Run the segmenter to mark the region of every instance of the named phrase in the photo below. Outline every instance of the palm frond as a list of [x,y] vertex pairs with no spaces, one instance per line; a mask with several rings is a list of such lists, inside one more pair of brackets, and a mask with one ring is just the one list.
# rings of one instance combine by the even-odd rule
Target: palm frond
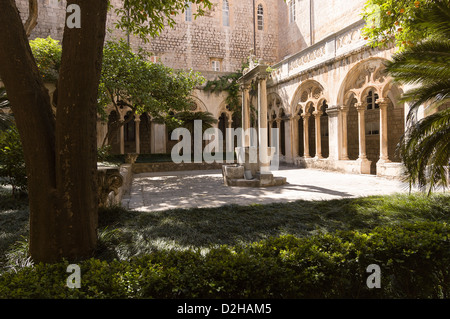
[[419,107],[423,105],[427,105],[431,108],[437,108],[442,105],[450,102],[450,0],[440,0],[434,2],[433,5],[424,8],[419,15],[417,23],[419,27],[427,30],[428,36],[424,41],[406,49],[406,50],[393,56],[393,60],[386,63],[386,71],[398,82],[402,84],[411,84],[418,87],[407,92],[402,96],[401,102],[409,102],[410,110],[408,117],[408,121],[413,124],[416,120],[415,115]]
[[426,29],[431,30],[430,34],[432,37],[448,39],[450,38],[450,0],[438,0],[431,6],[427,8],[420,13],[418,17],[418,23],[421,27],[425,27]]
[[427,85],[423,85],[415,89],[413,89],[404,94],[401,99],[401,102],[409,102],[410,110],[407,116],[408,122],[416,121],[416,114],[419,107],[423,105],[428,105],[432,109],[437,109],[442,105],[446,104],[450,102],[450,78],[449,80],[438,82],[432,83]]
[[197,112],[184,111],[182,112],[176,113],[174,117],[180,121],[181,121],[182,125],[181,126],[186,128],[193,133],[194,129],[194,122],[200,120],[202,124],[202,130],[204,131],[209,128],[211,128],[214,124],[218,122],[210,112]]
[[388,61],[386,64],[386,71],[398,81],[407,84],[428,83],[443,80],[448,80],[450,77],[450,70],[449,66],[450,62],[450,41],[446,40],[429,40],[425,42],[409,48],[401,53],[394,55],[392,61]]
[[410,90],[403,95],[401,102],[410,102],[410,111],[408,115],[408,120],[414,120],[419,106],[429,104],[432,108],[436,108],[443,104],[449,102],[450,94],[450,40],[436,40],[432,39],[427,41],[393,56],[393,60],[386,63],[386,70],[398,83],[417,85],[417,88]]
[[406,179],[411,186],[416,185],[422,190],[428,189],[429,193],[437,186],[448,187],[448,177],[446,169],[450,164],[450,108],[446,110],[436,113],[425,118],[410,127],[403,137],[399,145],[399,151],[404,163],[406,171]]

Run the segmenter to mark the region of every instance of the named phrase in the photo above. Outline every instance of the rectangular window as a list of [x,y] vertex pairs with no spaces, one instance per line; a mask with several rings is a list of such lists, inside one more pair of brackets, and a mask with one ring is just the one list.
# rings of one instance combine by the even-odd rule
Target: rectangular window
[[221,62],[218,60],[211,60],[211,64],[212,70],[216,72],[220,72],[221,70]]
[[226,26],[230,26],[229,6],[228,0],[223,0],[223,9],[222,7],[223,15],[223,25]]
[[257,14],[257,22],[259,32],[264,30],[264,10],[262,4],[258,5]]
[[296,3],[295,5],[296,0],[291,0],[289,3],[289,23],[292,23],[296,21]]
[[366,135],[379,135],[379,124],[376,122],[371,122],[366,124]]
[[185,21],[188,22],[192,22],[192,3],[190,1],[186,1],[187,9],[186,7],[185,16]]
[[369,91],[369,93],[367,97],[367,109],[370,110],[375,109],[379,109],[379,104],[376,103],[379,98],[379,96],[378,94],[373,92],[374,91]]
[[153,63],[157,63],[161,62],[161,58],[157,56],[154,55],[149,57],[149,62]]

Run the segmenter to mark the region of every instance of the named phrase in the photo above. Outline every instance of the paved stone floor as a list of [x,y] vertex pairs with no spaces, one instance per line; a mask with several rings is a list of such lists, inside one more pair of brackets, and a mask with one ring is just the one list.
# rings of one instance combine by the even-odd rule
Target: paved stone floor
[[285,202],[299,200],[324,200],[395,193],[408,192],[408,186],[399,181],[386,179],[370,175],[355,175],[309,169],[282,168],[273,174],[276,176],[283,176],[287,178],[288,184],[283,186],[264,188],[225,187],[223,181],[221,171],[198,171],[137,174],[134,177],[130,194],[122,200],[122,205],[130,209],[142,211],[159,211],[173,208],[216,207],[231,204],[247,205],[256,203],[260,204],[274,202]]

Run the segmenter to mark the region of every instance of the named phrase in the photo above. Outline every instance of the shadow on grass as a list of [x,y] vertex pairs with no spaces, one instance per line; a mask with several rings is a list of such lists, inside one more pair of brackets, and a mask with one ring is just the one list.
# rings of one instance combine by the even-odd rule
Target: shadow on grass
[[[320,232],[333,232],[339,230],[350,230],[368,232],[377,227],[406,222],[427,221],[450,222],[450,196],[446,194],[436,194],[430,197],[418,194],[400,194],[396,195],[338,199],[325,201],[297,201],[289,203],[255,204],[247,206],[230,205],[214,208],[199,208],[167,210],[160,212],[148,212],[130,211],[120,207],[99,210],[99,243],[97,257],[101,259],[125,259],[150,252],[156,249],[206,249],[222,245],[246,244],[272,237],[289,234],[298,237],[310,236]],[[4,261],[6,252],[17,242],[28,236],[28,225],[29,213],[26,198],[14,199],[2,192],[0,196],[0,264]]]
[[404,222],[425,221],[435,221],[450,222],[450,195],[436,195],[429,197],[421,195],[392,195],[322,201],[298,201],[290,203],[259,204],[247,206],[228,205],[217,208],[198,208],[169,210],[161,212],[148,212],[128,211],[118,207],[101,211],[99,217],[99,229],[106,239],[101,242],[100,256],[107,258],[128,258],[134,255],[144,254],[156,249],[207,249],[214,246],[244,244],[288,234],[300,237],[308,236],[321,232],[333,232],[339,230],[351,230],[367,232],[379,226]]
[[0,191],[0,265],[5,261],[5,254],[11,245],[23,240],[23,238],[28,236],[29,215],[28,202],[28,197],[25,195],[12,197],[8,190],[1,188]]

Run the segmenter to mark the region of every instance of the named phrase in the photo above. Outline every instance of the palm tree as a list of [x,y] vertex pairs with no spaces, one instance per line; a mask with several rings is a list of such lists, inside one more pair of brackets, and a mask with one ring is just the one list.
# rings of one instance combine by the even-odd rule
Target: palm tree
[[[413,84],[415,88],[405,93],[401,100],[410,103],[410,110],[407,118],[408,122],[408,128],[401,140],[398,149],[406,168],[406,179],[411,186],[416,185],[422,190],[428,189],[429,194],[437,186],[448,187],[448,167],[450,163],[450,25],[450,0],[441,0],[430,8],[424,11],[419,23],[428,29],[429,37],[420,43],[408,48],[402,52],[394,55],[393,60],[387,63],[387,72],[397,81],[404,84]],[[419,121],[416,116],[418,109],[421,105],[427,105],[429,109],[435,111],[435,113]]]
[[218,122],[210,112],[201,112],[181,111],[183,112],[176,113],[174,117],[182,123],[181,126],[189,130],[193,135],[194,131],[194,122],[200,120],[202,124],[202,133],[204,133],[207,129],[211,128],[214,124]]
[[[174,118],[180,123],[179,126],[185,128],[190,132],[191,136],[191,150],[193,154],[195,150],[195,146],[194,139],[197,138],[202,138],[202,145],[204,145],[203,136],[204,132],[208,129],[213,127],[213,123],[214,124],[218,122],[216,118],[209,112],[200,112],[182,111],[174,115]],[[194,136],[195,121],[201,121],[202,127],[202,136],[198,137]]]

